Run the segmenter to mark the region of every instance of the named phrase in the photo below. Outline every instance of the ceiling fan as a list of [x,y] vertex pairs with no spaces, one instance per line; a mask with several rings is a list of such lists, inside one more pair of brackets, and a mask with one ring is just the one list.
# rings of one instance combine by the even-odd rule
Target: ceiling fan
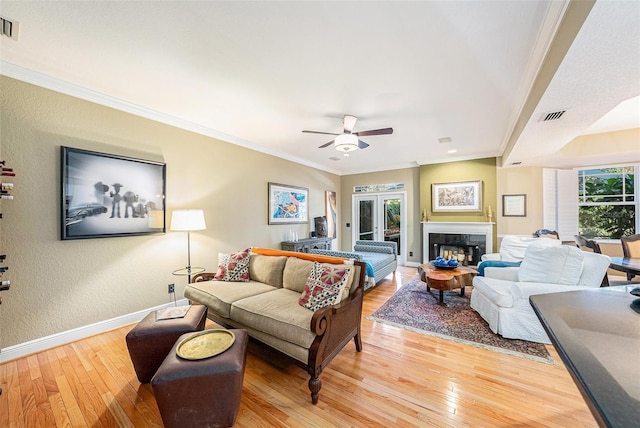
[[370,145],[359,139],[359,137],[366,136],[382,135],[393,134],[393,128],[385,128],[373,130],[354,132],[353,131],[357,118],[351,115],[345,115],[343,119],[343,133],[341,134],[318,131],[303,130],[302,133],[311,133],[336,136],[336,138],[323,145],[319,146],[319,148],[324,148],[334,144],[335,149],[344,152],[344,156],[348,156],[350,151],[367,148]]

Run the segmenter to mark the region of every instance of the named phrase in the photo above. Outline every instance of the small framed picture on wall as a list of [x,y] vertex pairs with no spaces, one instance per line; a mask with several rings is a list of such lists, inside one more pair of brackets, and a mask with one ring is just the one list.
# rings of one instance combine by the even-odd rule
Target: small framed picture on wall
[[512,195],[503,195],[502,206],[502,213],[503,217],[526,217],[526,194],[514,194]]

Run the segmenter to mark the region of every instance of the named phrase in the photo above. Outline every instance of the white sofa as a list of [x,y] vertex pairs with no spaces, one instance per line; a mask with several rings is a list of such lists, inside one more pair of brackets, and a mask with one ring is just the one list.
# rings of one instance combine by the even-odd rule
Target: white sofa
[[584,252],[576,247],[565,245],[548,247],[532,245],[526,249],[522,263],[519,268],[487,268],[484,276],[474,277],[471,298],[471,307],[478,312],[487,323],[493,332],[509,339],[519,339],[542,343],[551,343],[529,302],[529,296],[534,295],[569,291],[599,287],[610,263],[610,258],[606,255]]

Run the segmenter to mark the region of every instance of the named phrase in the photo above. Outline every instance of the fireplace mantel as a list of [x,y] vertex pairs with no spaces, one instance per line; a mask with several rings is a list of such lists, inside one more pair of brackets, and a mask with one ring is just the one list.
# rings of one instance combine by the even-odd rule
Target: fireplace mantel
[[429,233],[450,234],[460,234],[485,235],[487,252],[491,252],[493,247],[493,228],[495,223],[491,222],[422,222],[423,236],[423,248],[422,255],[423,263],[429,262],[429,252],[431,245],[429,241]]

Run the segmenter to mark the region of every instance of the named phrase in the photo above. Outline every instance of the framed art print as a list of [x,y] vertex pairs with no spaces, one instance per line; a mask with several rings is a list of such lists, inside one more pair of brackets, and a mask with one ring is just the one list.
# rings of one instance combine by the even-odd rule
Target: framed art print
[[505,217],[526,217],[526,194],[515,194],[513,195],[503,195],[502,206],[502,215]]
[[474,181],[442,183],[432,183],[432,212],[482,212],[482,180]]
[[308,223],[308,189],[306,188],[268,182],[268,224],[279,224]]
[[165,185],[166,165],[162,163],[66,147],[61,147],[61,154],[61,240],[155,234],[165,232]]

